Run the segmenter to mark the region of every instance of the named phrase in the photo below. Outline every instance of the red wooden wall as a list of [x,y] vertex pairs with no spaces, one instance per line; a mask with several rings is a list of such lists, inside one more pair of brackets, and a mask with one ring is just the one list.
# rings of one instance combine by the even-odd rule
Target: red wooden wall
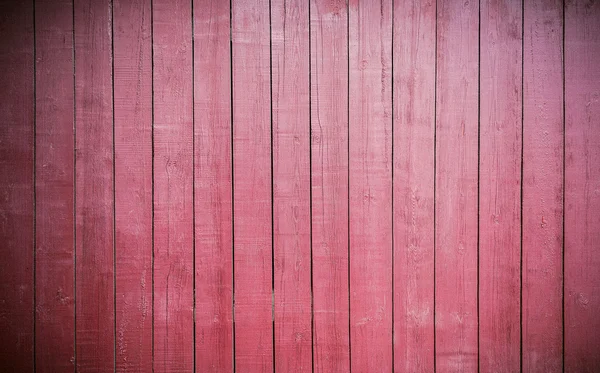
[[1,372],[151,372],[600,372],[600,3],[588,0],[0,0],[0,362]]

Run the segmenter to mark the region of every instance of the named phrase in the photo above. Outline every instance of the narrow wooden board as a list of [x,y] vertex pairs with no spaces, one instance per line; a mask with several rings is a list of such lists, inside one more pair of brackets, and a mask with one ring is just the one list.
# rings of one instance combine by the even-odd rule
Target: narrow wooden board
[[565,311],[564,372],[600,372],[600,318],[598,314],[600,307],[600,214],[600,50],[600,3],[578,0],[565,3],[565,109],[566,113],[565,216],[565,241],[564,254],[565,298],[564,303]]
[[73,372],[75,347],[74,231],[74,199],[75,195],[74,174],[74,97],[73,74],[73,6],[72,1],[36,0],[35,5],[36,57],[36,223],[36,306],[35,364],[37,372]]
[[195,259],[196,331],[196,371],[222,373],[233,372],[233,335],[232,208],[231,113],[230,1],[212,0],[194,0],[194,90],[195,182],[195,229],[196,255]]
[[468,372],[477,371],[478,359],[477,261],[478,161],[478,25],[479,10],[478,2],[470,1],[438,0],[437,5],[437,82],[436,145],[436,214],[435,303],[436,367],[438,371],[459,371]]
[[485,0],[480,3],[481,11],[480,45],[481,49],[480,82],[480,122],[479,235],[480,239],[479,250],[479,308],[480,370],[486,372],[515,372],[520,370],[520,310],[521,208],[522,90],[522,5],[520,1],[508,0],[495,1]]
[[234,230],[235,352],[235,368],[241,372],[270,372],[273,368],[273,337],[272,292],[273,288],[272,267],[272,204],[271,129],[270,42],[270,17],[268,0],[233,1],[232,21],[233,120]]
[[192,371],[194,367],[194,314],[193,274],[194,268],[193,181],[193,138],[192,3],[188,0],[153,0],[153,44],[154,180],[154,300],[153,306],[154,326],[154,370],[164,372]]
[[349,4],[349,197],[350,204],[349,211],[349,238],[351,369],[358,372],[391,371],[393,366],[392,329],[392,119],[392,2],[388,0],[362,2],[351,0]]
[[116,370],[121,371],[147,372],[152,370],[152,75],[151,4],[149,0],[113,0],[114,42],[114,114],[115,136],[115,185],[116,319]]
[[522,367],[523,371],[548,372],[562,371],[563,365],[563,312],[562,271],[563,220],[563,78],[562,71],[563,3],[559,0],[536,0],[524,2],[523,99],[523,230],[522,245],[523,257],[522,280]]
[[394,225],[394,370],[401,372],[434,372],[434,215],[435,77],[436,8],[434,2],[425,3],[418,1],[394,1],[394,42],[393,49],[394,77],[393,106],[394,134],[394,173],[393,177]]
[[348,241],[348,28],[347,5],[345,0],[311,0],[310,8],[311,58],[311,164],[312,212],[313,324],[314,331],[313,340],[314,372],[348,372],[350,368],[349,345]]
[[114,214],[113,145],[112,46],[111,1],[99,0],[77,1],[74,6],[75,48],[75,105],[76,209],[76,356],[77,372],[110,371],[114,369],[115,330],[114,324]]
[[312,372],[311,284],[310,189],[310,121],[309,70],[310,64],[309,41],[309,2],[302,0],[272,0],[271,5],[272,67],[273,166],[273,217],[275,329],[275,371],[286,372]]
[[0,79],[3,87],[0,91],[0,115],[2,122],[0,129],[0,256],[0,329],[3,333],[0,339],[0,367],[14,371],[29,371],[33,370],[34,322],[34,226],[34,54],[33,3],[14,0],[8,0],[0,3],[0,28],[1,32],[0,55]]

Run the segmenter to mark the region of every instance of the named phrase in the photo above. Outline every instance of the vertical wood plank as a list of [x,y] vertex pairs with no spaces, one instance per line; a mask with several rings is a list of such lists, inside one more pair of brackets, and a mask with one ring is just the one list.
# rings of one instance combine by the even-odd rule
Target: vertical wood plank
[[562,40],[563,32],[562,17],[563,3],[559,0],[535,0],[525,2],[524,13],[523,90],[523,229],[523,266],[522,270],[523,282],[522,329],[523,336],[522,366],[524,371],[535,372],[556,372],[562,370],[563,334],[562,301],[563,183],[563,129]]
[[395,370],[402,372],[433,372],[434,368],[434,215],[435,78],[435,43],[436,11],[435,2],[415,1],[394,1],[394,90],[393,94],[394,126],[394,287],[394,328]]
[[600,49],[600,3],[576,0],[565,3],[565,109],[566,113],[565,218],[565,345],[565,372],[600,372],[600,318],[598,314],[600,306],[600,254],[598,250],[600,243]]
[[272,261],[272,183],[271,156],[270,17],[268,0],[250,0],[246,1],[233,1],[232,22],[233,115],[234,224],[235,344],[235,358],[236,370],[242,372],[269,372],[273,370]]
[[474,1],[438,0],[437,54],[436,183],[436,257],[435,270],[436,292],[436,366],[438,372],[457,371],[476,371],[478,360],[477,331],[478,325],[477,302],[477,285],[478,135],[478,28],[479,4]]
[[26,2],[6,0],[0,3],[0,28],[1,32],[0,55],[0,79],[3,87],[0,91],[0,115],[2,122],[0,129],[0,254],[0,327],[2,334],[0,341],[0,366],[9,371],[31,371],[33,367],[33,337],[34,315],[33,261],[34,181],[34,66],[33,11],[32,2]]
[[312,372],[311,287],[310,195],[310,156],[309,67],[310,63],[309,46],[309,2],[302,0],[275,0],[271,2],[272,58],[273,158],[273,217],[275,328],[275,371],[286,372]]
[[74,240],[74,112],[73,59],[73,1],[55,1],[37,0],[35,4],[36,42],[36,231],[36,341],[36,372],[58,372],[73,371],[75,343]]
[[391,64],[392,14],[391,1],[386,0],[363,2],[352,0],[349,4],[349,134],[350,262],[350,307],[351,369],[359,372],[392,371],[392,243],[392,149]]
[[349,309],[348,276],[348,43],[348,28],[347,5],[345,0],[311,0],[310,8],[311,18],[311,143],[312,233],[313,293],[313,347],[315,372],[349,372]]
[[514,372],[520,370],[520,270],[521,248],[520,242],[521,216],[521,185],[522,55],[522,5],[520,1],[504,0],[486,0],[481,2],[481,23],[480,36],[481,56],[480,75],[481,79],[480,94],[480,214],[479,225],[480,245],[479,249],[480,265],[479,295],[480,311],[479,327],[480,343],[480,369],[485,372]]
[[195,116],[194,120],[195,152],[195,226],[196,256],[195,260],[196,298],[196,371],[203,372],[227,373],[233,371],[233,328],[232,215],[231,110],[230,10],[230,2],[218,0],[195,0],[194,5],[194,98]]
[[111,2],[107,0],[97,1],[76,1],[74,5],[75,49],[75,112],[76,134],[75,154],[76,160],[76,211],[76,358],[77,370],[81,372],[110,371],[114,369],[114,273],[113,156],[112,37]]
[[147,372],[152,370],[152,83],[151,28],[151,3],[147,0],[114,0],[114,86],[115,158],[115,191],[116,313],[116,370],[121,371]]
[[76,290],[75,340],[77,370],[82,372],[107,371],[114,369],[114,259],[113,171],[112,46],[111,1],[79,1],[74,4],[75,28],[75,154],[76,200],[75,204]]
[[153,49],[154,57],[153,74],[154,96],[154,301],[154,369],[163,372],[193,371],[194,354],[193,301],[193,272],[194,268],[193,243],[193,133],[192,28],[192,3],[188,0],[153,0]]

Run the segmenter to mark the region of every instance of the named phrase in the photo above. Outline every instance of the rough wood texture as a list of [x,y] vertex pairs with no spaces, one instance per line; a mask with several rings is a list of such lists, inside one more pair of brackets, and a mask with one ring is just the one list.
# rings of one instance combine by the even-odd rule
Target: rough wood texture
[[73,63],[73,6],[71,1],[47,1],[39,0],[35,2],[36,44],[36,208],[36,282],[41,285],[36,287],[36,348],[35,363],[37,372],[73,372],[75,341],[74,236],[74,198],[75,194],[74,179],[74,108]]
[[600,319],[599,315],[600,307],[600,225],[600,3],[578,0],[567,2],[565,10],[565,92],[566,110],[565,229],[565,297],[564,301],[565,311],[565,372],[600,372]]
[[508,0],[496,1],[486,0],[481,2],[480,126],[479,231],[479,272],[479,328],[480,350],[479,361],[481,372],[514,372],[520,370],[520,316],[521,202],[522,90],[522,5],[520,1]]
[[195,152],[195,228],[196,256],[195,260],[196,296],[196,371],[222,373],[233,372],[233,329],[232,214],[231,109],[230,32],[230,5],[228,1],[214,0],[195,0],[194,5],[194,105],[195,111],[194,124]]
[[194,367],[193,288],[194,257],[193,252],[193,109],[192,94],[193,90],[192,69],[192,23],[191,2],[186,0],[153,0],[153,19],[154,63],[153,76],[154,88],[154,211],[154,370],[164,372],[192,371]]
[[149,0],[115,0],[113,4],[114,40],[114,106],[115,144],[115,189],[116,315],[116,370],[147,372],[152,369],[152,103],[151,4]]
[[600,317],[599,193],[600,5],[590,0],[56,0],[0,0],[0,211],[0,371],[154,371],[243,372],[302,371],[321,372],[378,371],[591,372],[600,370]]
[[75,1],[74,15],[75,39],[75,113],[76,139],[75,145],[76,195],[75,209],[76,229],[76,356],[77,372],[113,371],[114,367],[115,330],[114,325],[114,250],[113,147],[112,46],[111,2],[107,0]]
[[435,68],[435,29],[436,23],[435,2],[424,3],[419,0],[394,2],[394,93],[393,107],[394,131],[394,174],[393,179],[394,221],[394,370],[401,372],[432,372],[434,368],[434,194]]
[[351,369],[360,372],[383,372],[392,370],[392,218],[392,76],[391,72],[392,2],[388,0],[361,2],[355,0],[349,2],[349,91],[349,145],[350,255],[350,311]]
[[272,372],[273,360],[272,235],[271,113],[270,59],[269,0],[233,1],[232,20],[233,121],[234,239],[235,343],[236,370],[242,372]]
[[32,2],[23,2],[16,0],[5,0],[0,3],[0,79],[3,87],[0,91],[0,255],[0,332],[0,366],[9,372],[31,371],[33,368],[34,286],[33,258],[34,246],[34,177],[34,62],[33,15]]
[[348,79],[347,8],[346,1],[312,0],[310,5],[311,25],[311,158],[312,219],[313,309],[313,348],[315,372],[349,372],[349,311],[348,274]]
[[478,326],[477,299],[477,265],[478,157],[478,20],[479,12],[478,3],[474,1],[439,0],[437,6],[437,60],[436,179],[436,256],[435,260],[436,304],[435,314],[436,342],[436,367],[438,372],[455,371],[473,372],[477,370],[478,361],[477,330]]
[[286,372],[312,372],[311,288],[310,185],[310,156],[309,67],[310,63],[309,44],[309,2],[302,0],[279,0],[271,2],[272,64],[273,168],[273,217],[275,329],[275,371]]
[[525,2],[524,13],[523,90],[523,227],[522,310],[523,336],[522,367],[524,371],[537,372],[556,372],[562,370],[563,334],[562,301],[563,189],[563,95],[562,72],[562,13],[563,5],[560,0],[535,0]]

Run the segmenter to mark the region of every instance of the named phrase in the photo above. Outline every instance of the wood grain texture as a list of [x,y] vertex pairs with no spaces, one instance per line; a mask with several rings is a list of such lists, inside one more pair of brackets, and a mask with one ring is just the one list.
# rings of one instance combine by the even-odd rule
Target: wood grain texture
[[233,120],[234,228],[235,354],[236,370],[242,372],[271,372],[273,368],[273,358],[272,237],[271,109],[270,60],[270,17],[268,0],[233,1],[232,19]]
[[195,260],[196,328],[196,371],[222,373],[233,372],[233,308],[232,196],[231,127],[230,5],[228,1],[213,0],[195,0],[194,5],[194,84],[195,188],[195,228],[196,256]]
[[275,350],[275,371],[286,372],[312,372],[311,287],[310,184],[310,124],[309,67],[310,63],[309,44],[309,2],[302,0],[277,0],[271,2],[273,142],[273,215]]
[[576,0],[565,3],[565,112],[566,116],[565,203],[565,274],[565,297],[564,302],[565,311],[564,371],[569,372],[600,372],[600,318],[598,314],[600,307],[600,254],[598,250],[600,243],[600,68],[600,3]]
[[201,372],[433,372],[595,372],[600,370],[600,271],[600,166],[600,4],[591,0],[76,0],[0,0],[0,283],[0,372],[196,371]]
[[563,88],[562,61],[563,5],[560,0],[535,0],[524,3],[523,99],[523,218],[522,319],[523,334],[522,369],[529,372],[556,372],[562,370],[563,335],[562,301],[563,189]]
[[315,372],[345,372],[350,370],[349,345],[348,243],[348,38],[347,1],[312,0],[310,4],[311,26],[311,150],[312,226],[313,304],[313,348]]
[[401,372],[432,372],[434,368],[434,173],[435,119],[435,41],[436,13],[435,2],[415,1],[394,1],[394,43],[393,47],[394,79],[393,103],[394,135],[394,174],[393,178],[394,222],[394,370]]
[[358,372],[384,372],[392,369],[392,181],[392,76],[391,72],[392,58],[392,2],[387,0],[363,2],[355,0],[349,2],[349,141],[350,259],[350,311],[351,369]]
[[34,247],[34,102],[34,56],[33,13],[32,2],[23,2],[15,0],[0,1],[0,79],[3,87],[0,91],[0,256],[0,330],[0,366],[7,372],[31,371],[33,367],[34,287],[33,257]]
[[437,4],[437,71],[436,168],[436,257],[435,262],[436,300],[436,367],[438,372],[458,371],[469,372],[477,370],[478,360],[477,332],[478,324],[477,301],[477,260],[478,160],[478,3],[473,1],[462,2],[447,0],[439,0]]
[[112,9],[110,0],[76,1],[74,5],[75,73],[75,113],[76,139],[75,146],[76,198],[75,207],[76,231],[76,369],[80,372],[112,371],[114,367],[115,330],[114,325],[114,228],[113,151],[112,42]]
[[114,114],[115,136],[115,187],[116,317],[116,370],[126,372],[134,371],[147,372],[152,370],[152,74],[151,3],[147,0],[115,0],[113,4],[114,40]]
[[514,372],[520,370],[520,317],[521,203],[522,95],[522,5],[520,1],[505,0],[499,1],[487,0],[480,3],[481,11],[480,45],[481,49],[480,82],[480,116],[479,241],[479,329],[480,351],[479,358],[480,370],[486,372]]
[[36,345],[35,363],[37,372],[73,372],[75,341],[74,236],[74,199],[75,195],[74,174],[74,97],[73,74],[73,6],[72,1],[55,1],[37,0],[35,4],[36,46],[36,188],[36,282],[41,285],[36,287]]
[[154,61],[153,67],[154,117],[154,329],[154,370],[164,372],[192,371],[194,367],[193,288],[194,257],[193,252],[194,229],[193,220],[193,145],[192,4],[187,0],[153,0],[153,45]]

